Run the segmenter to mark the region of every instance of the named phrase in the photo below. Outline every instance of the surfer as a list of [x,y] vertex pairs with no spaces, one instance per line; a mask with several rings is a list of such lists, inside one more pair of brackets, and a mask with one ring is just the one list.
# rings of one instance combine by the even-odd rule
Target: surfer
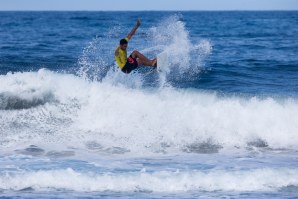
[[120,45],[116,48],[115,53],[115,57],[116,61],[122,72],[126,73],[127,74],[141,65],[147,66],[156,67],[157,61],[157,59],[150,60],[138,51],[134,50],[128,58],[127,55],[127,50],[128,42],[135,33],[138,28],[141,24],[139,19],[138,18],[137,24],[127,36],[126,38],[120,40]]

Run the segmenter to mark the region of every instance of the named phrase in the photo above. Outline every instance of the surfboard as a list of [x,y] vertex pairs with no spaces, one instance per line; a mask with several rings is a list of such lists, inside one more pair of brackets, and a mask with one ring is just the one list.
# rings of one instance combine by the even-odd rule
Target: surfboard
[[166,71],[168,67],[168,56],[166,52],[163,52],[157,55],[157,71],[160,72]]

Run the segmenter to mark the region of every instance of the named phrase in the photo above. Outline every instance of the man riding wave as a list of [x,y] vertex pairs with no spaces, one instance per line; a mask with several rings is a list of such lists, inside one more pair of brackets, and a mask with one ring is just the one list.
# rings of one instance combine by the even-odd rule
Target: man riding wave
[[120,40],[120,45],[116,48],[115,53],[115,57],[116,61],[122,72],[126,73],[127,74],[131,72],[133,70],[137,68],[141,65],[147,66],[156,67],[157,61],[157,59],[150,60],[138,51],[134,50],[128,58],[127,55],[127,50],[128,42],[135,33],[139,26],[141,25],[140,20],[138,20],[136,25],[128,35],[126,38]]

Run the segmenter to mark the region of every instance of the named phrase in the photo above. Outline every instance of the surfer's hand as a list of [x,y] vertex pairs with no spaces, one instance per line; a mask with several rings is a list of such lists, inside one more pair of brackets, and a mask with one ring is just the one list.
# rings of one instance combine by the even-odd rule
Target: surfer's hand
[[138,19],[137,24],[137,26],[140,26],[141,24],[140,19]]

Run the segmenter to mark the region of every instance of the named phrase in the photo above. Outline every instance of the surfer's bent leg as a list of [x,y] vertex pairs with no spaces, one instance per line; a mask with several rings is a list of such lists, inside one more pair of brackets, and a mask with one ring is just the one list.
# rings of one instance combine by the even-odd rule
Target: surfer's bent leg
[[138,58],[139,60],[139,64],[147,66],[155,66],[156,62],[156,59],[151,60],[149,59],[145,56],[139,52],[135,50],[135,51],[132,52],[131,56],[134,58]]

